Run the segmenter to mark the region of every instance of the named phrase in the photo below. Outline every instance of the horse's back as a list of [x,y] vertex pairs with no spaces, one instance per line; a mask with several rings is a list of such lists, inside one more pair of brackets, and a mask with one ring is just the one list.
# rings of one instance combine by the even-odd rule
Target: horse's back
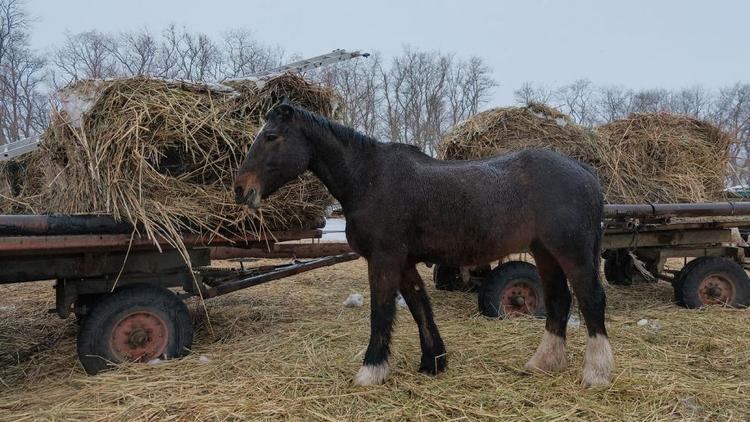
[[[553,230],[576,231],[583,227],[592,228],[595,221],[601,218],[596,209],[601,207],[601,193],[595,172],[581,163],[555,152],[542,150],[529,150],[477,160],[457,161],[441,161],[418,155],[402,157],[392,162],[384,172],[386,190],[399,190],[396,200],[378,202],[381,208],[390,210],[386,213],[382,213],[376,218],[393,221],[390,226],[396,229],[401,228],[404,234],[395,230],[388,233],[389,241],[403,238],[413,251],[420,251],[422,259],[456,259],[464,262],[469,258],[479,261],[524,249],[535,239],[540,237],[559,236]],[[383,191],[382,197],[394,198],[393,193]]]

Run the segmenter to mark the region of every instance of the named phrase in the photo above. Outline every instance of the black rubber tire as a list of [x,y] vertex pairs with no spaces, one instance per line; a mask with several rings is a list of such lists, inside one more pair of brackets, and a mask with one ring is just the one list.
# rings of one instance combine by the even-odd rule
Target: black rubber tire
[[634,270],[631,257],[625,250],[610,250],[605,253],[604,262],[604,272],[606,280],[612,285],[632,285],[633,281],[633,272]]
[[532,264],[522,261],[510,261],[496,267],[483,281],[478,288],[478,304],[479,310],[484,316],[495,318],[502,318],[506,316],[505,311],[500,304],[501,298],[506,289],[521,281],[533,289],[537,299],[537,306],[532,310],[531,315],[538,317],[545,317],[544,294],[543,287],[536,267]]
[[746,307],[750,305],[750,279],[742,266],[727,258],[721,257],[699,257],[687,264],[677,275],[673,284],[676,302],[680,305],[689,308],[700,308],[706,306],[699,296],[699,285],[706,278],[713,275],[717,275],[731,283],[734,293],[734,299],[726,305],[733,307]]
[[674,293],[675,303],[680,306],[685,306],[682,293],[682,288],[677,286],[682,286],[682,280],[687,273],[700,261],[696,258],[686,263],[675,276],[674,280],[672,282]]
[[87,312],[84,313],[75,312],[76,324],[80,326],[86,318],[88,314],[98,301],[102,299],[106,294],[100,294],[88,294],[80,295],[76,298],[74,308],[78,308],[85,307]]
[[469,291],[473,290],[473,286],[463,282],[460,271],[458,268],[435,264],[433,267],[433,279],[436,289],[448,291]]
[[87,373],[93,375],[105,369],[113,363],[120,363],[110,349],[109,339],[116,324],[126,315],[135,311],[145,311],[159,316],[167,326],[169,338],[163,358],[175,358],[187,354],[192,344],[193,335],[192,320],[187,307],[175,294],[164,288],[155,285],[139,283],[125,286],[99,300],[84,320],[78,335],[77,344],[77,352],[81,363]]

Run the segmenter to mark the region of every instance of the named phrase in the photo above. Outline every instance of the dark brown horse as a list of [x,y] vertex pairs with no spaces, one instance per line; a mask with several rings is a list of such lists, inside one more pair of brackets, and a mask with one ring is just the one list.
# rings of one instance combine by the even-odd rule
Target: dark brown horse
[[397,292],[401,292],[418,326],[422,353],[420,371],[435,374],[446,369],[446,349],[434,321],[430,301],[415,265],[421,261],[457,267],[483,265],[525,248],[532,252],[543,282],[547,317],[545,333],[537,350],[525,366],[550,373],[566,367],[565,336],[571,301],[568,281],[577,298],[589,332],[582,379],[585,386],[608,386],[614,362],[604,323],[605,295],[598,278],[603,201],[599,182],[593,169],[562,155],[547,151],[527,151],[472,161],[442,161],[431,158],[412,147],[393,143],[382,143],[285,101],[267,113],[267,120],[237,174],[235,184],[236,201],[257,208],[262,200],[309,168],[341,204],[346,220],[346,236],[352,249],[367,259],[371,297],[371,334],[363,365],[354,378],[355,385],[380,384],[387,378],[389,351]]

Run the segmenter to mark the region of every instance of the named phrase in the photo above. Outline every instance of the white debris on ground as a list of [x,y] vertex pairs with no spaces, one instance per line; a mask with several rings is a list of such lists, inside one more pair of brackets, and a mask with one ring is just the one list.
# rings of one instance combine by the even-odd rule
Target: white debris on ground
[[147,362],[148,365],[158,365],[162,363],[162,360],[158,358],[156,358]]
[[662,326],[660,322],[655,320],[650,320],[643,318],[643,319],[638,320],[637,325],[642,327],[646,327],[655,331],[661,330]]
[[201,355],[200,357],[199,355],[198,362],[201,364],[206,364],[210,362],[210,360],[207,356],[203,355]]
[[362,295],[358,293],[353,293],[349,295],[349,297],[342,303],[346,307],[359,307],[363,306],[364,303],[364,299]]
[[396,299],[396,302],[399,307],[403,309],[408,309],[408,306],[405,300],[401,294],[399,294]]
[[567,327],[576,329],[580,328],[581,322],[578,316],[574,315],[571,315],[568,320]]

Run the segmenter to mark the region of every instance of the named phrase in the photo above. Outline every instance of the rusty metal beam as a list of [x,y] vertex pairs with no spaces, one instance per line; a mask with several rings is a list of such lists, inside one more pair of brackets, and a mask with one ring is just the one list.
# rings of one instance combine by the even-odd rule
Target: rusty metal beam
[[[131,234],[110,234],[108,235],[63,235],[41,236],[20,236],[0,237],[0,255],[46,253],[58,253],[93,250],[152,249],[156,249],[157,244],[164,249],[173,249],[166,239],[150,239],[143,237],[133,237],[131,242]],[[182,240],[187,247],[201,246],[218,246],[229,245],[239,247],[257,248],[267,242],[296,240],[312,238],[318,238],[323,234],[319,229],[307,230],[275,232],[258,236],[221,238],[217,236],[213,239],[195,235],[185,235]]]
[[357,259],[360,257],[355,253],[351,252],[349,253],[327,257],[318,258],[298,264],[289,265],[277,270],[258,275],[254,275],[223,283],[209,289],[203,292],[203,297],[210,298],[222,295],[246,288],[297,274],[319,268]]
[[211,247],[211,259],[250,258],[315,258],[324,256],[338,255],[352,251],[347,242],[316,242],[314,243],[273,243],[270,248],[264,247],[248,249],[244,248],[226,247]]

